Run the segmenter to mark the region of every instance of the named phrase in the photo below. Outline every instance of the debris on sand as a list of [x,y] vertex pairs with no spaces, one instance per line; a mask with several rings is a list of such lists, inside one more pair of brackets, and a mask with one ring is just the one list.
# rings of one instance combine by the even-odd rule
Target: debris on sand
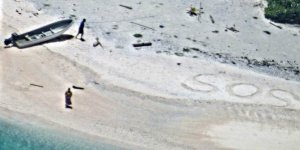
[[215,30],[211,32],[215,33],[219,33],[219,31],[217,30]]
[[150,29],[154,31],[155,31],[155,29],[141,24],[133,22],[130,22],[130,23],[141,26],[142,27]]
[[123,7],[124,8],[131,9],[129,10],[134,9],[132,7],[120,4],[119,6]]
[[144,36],[141,34],[137,33],[133,35],[135,38],[142,38]]
[[200,21],[202,13],[203,15],[204,13],[203,8],[202,7],[200,2],[200,6],[198,10],[196,7],[191,6],[189,10],[187,12],[191,17],[196,16],[197,16],[199,23]]
[[164,25],[159,25],[160,28],[164,28]]
[[45,7],[50,7],[52,5],[45,3],[42,5]]
[[30,83],[30,86],[33,86],[43,88],[43,86],[41,85]]
[[265,33],[269,35],[271,34],[271,32],[264,30],[266,31],[262,31]]
[[117,25],[113,25],[113,28],[111,29],[118,30],[119,28],[119,26]]
[[20,15],[23,14],[18,10],[16,8],[16,12]]
[[181,57],[185,55],[182,53],[175,52],[174,54]]
[[190,52],[190,49],[188,48],[183,48],[183,52]]
[[148,43],[139,43],[133,44],[133,47],[139,47],[148,46],[152,46],[152,43],[150,42],[146,42]]
[[255,7],[259,7],[263,8],[264,6],[263,2],[261,1],[256,3],[252,6]]
[[271,22],[270,23],[270,24],[280,29],[282,29],[282,27]]
[[73,89],[85,90],[84,89],[83,87],[75,86],[73,84],[72,88],[73,86]]
[[214,18],[210,15],[210,19],[213,24],[215,23],[215,22]]
[[234,25],[233,27],[226,27],[226,29],[236,33],[240,31],[236,29]]
[[[273,74],[277,76],[284,77],[288,79],[292,79],[299,80],[299,76],[300,72],[299,66],[295,61],[293,62],[287,61],[287,62],[284,66],[283,62],[276,62],[275,60],[271,59],[261,59],[263,60],[252,59],[246,56],[237,57],[227,53],[217,53],[209,52],[192,47],[185,47],[185,51],[192,50],[193,50],[200,54],[204,57],[206,58],[210,58],[218,61],[222,63],[230,64],[249,67],[249,68],[257,70],[264,72]],[[179,56],[180,55],[184,53],[180,53],[176,54],[176,53],[174,54]]]
[[77,16],[73,14],[70,14],[69,17],[71,19],[77,20]]
[[191,7],[189,11],[187,13],[191,16],[198,16],[199,14],[199,9],[198,11],[195,7]]
[[33,16],[38,16],[39,14],[40,13],[36,12],[31,14],[35,15]]

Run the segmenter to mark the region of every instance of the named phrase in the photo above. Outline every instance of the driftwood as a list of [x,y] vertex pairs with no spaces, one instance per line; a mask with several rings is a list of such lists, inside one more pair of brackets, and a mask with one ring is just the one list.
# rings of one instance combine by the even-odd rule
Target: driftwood
[[225,28],[233,32],[238,32],[240,31],[234,28],[236,27],[227,27]]
[[282,29],[282,27],[275,24],[271,22],[270,23],[270,24],[280,29]]
[[133,22],[130,22],[130,23],[141,26],[145,28],[151,29],[151,30],[155,31],[155,29],[141,24]]
[[75,89],[84,90],[84,88],[83,87],[73,86],[75,85],[71,86]]
[[217,30],[215,30],[211,32],[215,33],[219,33],[219,31]]
[[32,84],[32,83],[29,85],[38,87],[43,88],[43,86],[42,85]]
[[214,19],[210,14],[210,19],[213,24],[215,23]]
[[264,30],[266,31],[262,31],[265,33],[269,35],[271,34],[271,32]]
[[150,42],[146,42],[148,43],[141,43],[133,44],[134,47],[138,47],[147,46],[152,46],[152,43]]
[[120,4],[119,6],[129,9],[134,9],[132,7]]

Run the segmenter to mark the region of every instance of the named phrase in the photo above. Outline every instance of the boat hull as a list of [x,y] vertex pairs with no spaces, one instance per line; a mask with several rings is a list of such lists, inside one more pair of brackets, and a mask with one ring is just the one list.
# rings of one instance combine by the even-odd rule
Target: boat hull
[[60,36],[66,31],[70,28],[73,23],[73,20],[69,19],[65,19],[67,20],[61,20],[39,28],[25,33],[19,35],[13,39],[13,43],[16,47],[20,48],[24,48],[32,46],[49,41],[54,39]]

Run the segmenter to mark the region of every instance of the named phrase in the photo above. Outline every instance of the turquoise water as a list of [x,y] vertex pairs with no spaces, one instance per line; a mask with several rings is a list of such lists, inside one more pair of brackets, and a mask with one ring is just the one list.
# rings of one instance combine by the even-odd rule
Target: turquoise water
[[71,133],[68,131],[62,132],[53,128],[47,128],[40,126],[30,124],[23,122],[19,122],[10,120],[0,119],[0,150],[110,150],[123,149],[112,145],[102,143],[95,140],[91,141],[81,137],[75,133]]

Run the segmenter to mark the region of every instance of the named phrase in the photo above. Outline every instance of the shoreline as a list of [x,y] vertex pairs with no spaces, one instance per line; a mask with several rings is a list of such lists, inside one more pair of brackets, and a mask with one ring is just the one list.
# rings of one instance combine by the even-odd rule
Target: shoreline
[[[40,144],[48,147],[43,148],[59,149],[64,147],[68,149],[77,149],[79,150],[83,148],[88,149],[95,148],[112,150],[119,149],[125,149],[129,148],[124,145],[121,147],[116,146],[115,141],[111,141],[103,138],[96,135],[91,135],[87,133],[59,124],[31,114],[27,114],[7,109],[7,108],[0,107],[1,118],[0,122],[4,124],[11,124],[9,129],[7,128],[5,133],[8,139],[0,143],[5,144],[10,144],[8,143],[1,143],[4,142],[14,141],[14,143],[19,143],[25,140],[28,144],[28,148],[35,149],[39,148],[38,145]],[[17,133],[19,132],[23,132],[17,136],[19,136],[18,140],[12,139],[8,136],[14,136],[13,133]],[[35,144],[30,145],[31,141],[34,141]],[[33,136],[33,139],[30,139],[29,136]],[[121,143],[117,145],[122,146]],[[110,144],[114,142],[114,145]],[[7,146],[3,148],[8,148]]]

